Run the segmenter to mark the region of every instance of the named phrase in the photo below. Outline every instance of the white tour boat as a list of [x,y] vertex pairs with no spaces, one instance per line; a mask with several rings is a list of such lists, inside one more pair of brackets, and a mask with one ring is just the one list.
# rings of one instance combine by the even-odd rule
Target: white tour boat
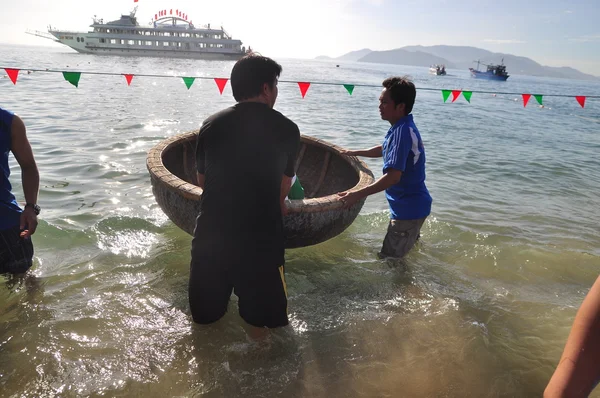
[[26,33],[50,39],[68,46],[81,53],[105,55],[144,56],[175,58],[211,59],[218,60],[237,60],[247,53],[251,52],[251,48],[246,49],[240,40],[234,39],[221,27],[217,29],[211,28],[210,24],[200,27],[196,27],[184,12],[174,9],[158,11],[148,26],[141,26],[136,19],[137,5],[129,15],[122,15],[120,19],[105,23],[103,19],[93,18],[93,23],[89,32],[79,32],[60,30],[49,26],[48,33],[35,31]]

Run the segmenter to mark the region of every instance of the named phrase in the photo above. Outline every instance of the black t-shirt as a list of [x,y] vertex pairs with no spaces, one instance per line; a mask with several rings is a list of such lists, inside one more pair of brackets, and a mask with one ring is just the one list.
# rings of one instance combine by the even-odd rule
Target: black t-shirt
[[197,220],[193,246],[196,254],[212,258],[217,257],[250,263],[257,262],[265,266],[279,266],[284,264],[284,240],[280,198],[281,182],[284,174],[290,177],[294,177],[294,165],[300,142],[300,134],[297,124],[265,104],[254,102],[243,102],[219,112],[205,120],[198,134],[196,152],[197,170],[206,177],[201,202],[201,210]]

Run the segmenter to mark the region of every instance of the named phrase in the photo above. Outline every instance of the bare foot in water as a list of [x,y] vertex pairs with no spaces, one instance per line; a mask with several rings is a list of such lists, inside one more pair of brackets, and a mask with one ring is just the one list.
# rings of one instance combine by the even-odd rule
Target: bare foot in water
[[267,328],[261,328],[246,324],[245,326],[245,330],[247,334],[248,337],[253,341],[258,342],[266,340],[266,339],[270,334],[270,330]]

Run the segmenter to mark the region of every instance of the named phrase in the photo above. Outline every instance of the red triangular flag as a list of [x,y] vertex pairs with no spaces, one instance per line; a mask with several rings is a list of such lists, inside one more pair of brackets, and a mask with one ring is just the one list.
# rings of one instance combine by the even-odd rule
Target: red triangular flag
[[586,97],[584,96],[576,96],[575,98],[582,108],[584,108],[585,104]]
[[17,69],[5,68],[5,70],[10,79],[13,83],[15,86],[18,78],[19,70],[20,69]]
[[134,76],[133,74],[124,74],[125,77],[128,85],[129,87]]
[[214,78],[214,80],[216,83],[218,87],[221,94],[222,94],[225,87],[227,83],[228,79],[226,78]]
[[526,107],[529,100],[531,96],[531,94],[522,94],[524,107]]
[[309,82],[298,82],[298,85],[300,89],[302,97],[303,98],[305,97],[306,93],[309,88],[311,83]]
[[453,97],[452,102],[454,102],[460,95],[461,94],[461,90],[453,90],[452,93]]

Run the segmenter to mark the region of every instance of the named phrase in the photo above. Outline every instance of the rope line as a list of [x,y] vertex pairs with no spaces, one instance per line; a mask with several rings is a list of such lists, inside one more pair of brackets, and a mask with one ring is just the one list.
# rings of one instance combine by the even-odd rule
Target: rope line
[[[42,72],[51,73],[76,73],[93,75],[114,76],[123,76],[128,73],[101,72],[89,71],[79,71],[67,70],[69,71],[46,69],[37,69],[0,67],[2,69],[16,69],[20,71]],[[454,90],[442,88],[424,87],[416,87],[417,90],[430,91],[440,91],[444,90],[451,91],[467,91],[472,93],[485,94],[508,95],[516,95],[529,94],[524,92],[509,92],[478,90]],[[215,77],[200,76],[180,75],[141,74],[132,73],[130,74],[136,77],[173,78],[191,78],[205,80],[214,80]],[[306,81],[303,83],[310,83],[310,85],[327,85],[331,86],[350,85],[356,87],[382,87],[381,85],[367,84],[359,84],[313,81]],[[582,95],[560,94],[548,94],[530,93],[533,95],[541,95],[544,97],[556,97],[571,98],[581,96],[591,99],[599,99],[600,95]],[[300,81],[284,80],[279,80],[279,83],[292,83],[296,84]],[[228,80],[229,78],[224,78]]]

